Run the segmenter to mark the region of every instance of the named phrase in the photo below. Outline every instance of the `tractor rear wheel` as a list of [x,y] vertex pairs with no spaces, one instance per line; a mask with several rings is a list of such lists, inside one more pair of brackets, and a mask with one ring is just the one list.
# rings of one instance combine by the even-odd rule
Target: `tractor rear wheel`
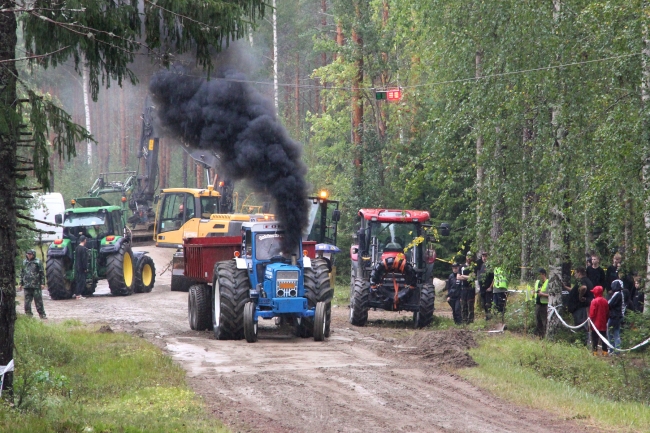
[[370,287],[369,283],[357,277],[354,282],[354,291],[350,306],[350,316],[349,320],[352,325],[359,326],[365,326],[368,318]]
[[64,257],[62,258],[52,258],[47,258],[46,265],[47,285],[51,299],[56,300],[68,299],[72,297],[73,291],[72,281],[67,279],[66,276],[67,270],[72,266],[70,260]]
[[327,307],[327,303],[322,302],[318,302],[316,306],[314,319],[313,336],[315,341],[324,341],[326,335],[327,314],[328,310]]
[[[311,268],[305,268],[304,273],[304,282],[305,296],[308,300],[308,308],[315,308],[318,302],[323,302],[326,306],[325,337],[329,337],[330,332],[331,314],[331,301],[333,297],[333,290],[330,284],[328,263],[323,259],[311,259]],[[302,319],[300,335],[306,338],[313,336],[314,321],[314,317],[307,317]]]
[[423,328],[429,326],[433,320],[433,314],[435,307],[435,287],[431,284],[423,284],[420,290],[419,312],[414,313],[414,324],[416,328]]
[[246,269],[237,269],[236,264],[234,260],[220,262],[215,264],[213,275],[212,320],[214,335],[217,340],[239,340],[244,338],[244,331],[243,327],[244,317],[244,306],[249,300],[250,283],[247,271]]
[[209,287],[204,284],[198,284],[190,287],[188,294],[188,310],[189,322],[191,330],[203,331],[211,328],[211,312]]
[[256,306],[254,302],[246,302],[244,309],[244,334],[246,339],[248,343],[255,343],[258,339],[258,324],[255,320],[255,314]]
[[135,276],[134,293],[147,293],[151,292],[155,282],[155,266],[152,257],[144,255],[137,263],[135,271]]
[[123,243],[118,251],[112,254],[107,257],[107,270],[106,274],[110,291],[115,296],[127,296],[133,294],[134,284],[134,273],[133,256],[129,243]]

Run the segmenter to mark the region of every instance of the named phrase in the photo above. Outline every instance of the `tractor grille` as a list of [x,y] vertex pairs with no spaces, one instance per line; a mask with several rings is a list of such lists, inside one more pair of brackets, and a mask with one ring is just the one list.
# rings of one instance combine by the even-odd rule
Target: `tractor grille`
[[278,271],[276,275],[276,297],[298,297],[298,278],[299,276],[297,271]]

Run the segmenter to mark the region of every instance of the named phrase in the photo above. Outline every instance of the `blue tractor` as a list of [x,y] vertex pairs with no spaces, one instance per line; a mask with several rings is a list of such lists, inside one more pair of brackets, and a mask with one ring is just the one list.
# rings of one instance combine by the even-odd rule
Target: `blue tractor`
[[[242,223],[241,245],[234,248],[234,259],[218,261],[214,264],[211,289],[207,284],[198,284],[190,288],[188,303],[191,328],[199,330],[212,328],[216,339],[220,340],[245,338],[250,343],[258,340],[258,319],[276,319],[276,323],[292,325],[296,335],[305,338],[312,337],[317,341],[322,341],[329,336],[330,329],[332,289],[330,285],[328,262],[320,258],[309,258],[302,250],[302,242],[297,246],[295,251],[282,251],[283,230],[277,222],[262,221]],[[201,241],[202,256],[224,256],[213,249],[227,250],[234,247],[228,238],[207,238]],[[196,264],[186,263],[186,269],[196,266]],[[207,303],[208,299],[212,301],[210,312]],[[211,315],[211,327],[206,319]],[[188,261],[192,253],[188,250]],[[192,247],[185,245],[186,250]]]

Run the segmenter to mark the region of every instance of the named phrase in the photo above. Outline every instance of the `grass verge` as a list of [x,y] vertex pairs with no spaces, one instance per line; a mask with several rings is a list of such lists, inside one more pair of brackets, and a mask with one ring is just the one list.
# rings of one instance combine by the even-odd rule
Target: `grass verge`
[[478,367],[460,370],[461,375],[476,385],[486,389],[506,400],[547,411],[567,419],[577,419],[608,431],[650,432],[650,407],[648,403],[650,396],[644,382],[648,382],[648,363],[642,358],[627,359],[623,357],[607,358],[594,358],[585,348],[563,343],[550,343],[519,336],[505,335],[482,338],[479,342],[479,347],[471,350],[470,354],[479,365]]
[[186,386],[184,371],[161,352],[158,348],[142,339],[123,333],[100,333],[75,321],[46,325],[35,319],[19,316],[16,325],[14,396],[13,407],[6,403],[0,406],[0,431],[5,432],[178,432],[224,432],[228,431],[206,413],[201,400]]

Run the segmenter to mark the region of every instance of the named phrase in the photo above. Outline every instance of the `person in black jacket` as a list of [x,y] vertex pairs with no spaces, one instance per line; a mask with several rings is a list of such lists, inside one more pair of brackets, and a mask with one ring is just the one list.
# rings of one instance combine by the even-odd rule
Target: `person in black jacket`
[[621,263],[622,257],[620,253],[616,253],[612,259],[612,264],[607,269],[605,273],[605,285],[603,285],[607,295],[606,297],[609,297],[612,282],[619,278],[619,272],[621,268]]
[[[575,278],[578,280],[572,288],[566,285],[563,287],[570,291],[568,297],[568,311],[573,315],[575,327],[587,321],[589,307],[594,295],[591,291],[594,287],[591,281],[586,276],[586,271],[584,267],[578,267],[575,271]],[[588,342],[589,338],[589,328],[586,323],[584,328],[586,341]]]
[[456,278],[459,271],[460,266],[457,262],[452,265],[452,272],[449,276],[444,290],[447,290],[447,300],[452,310],[453,319],[456,325],[462,324],[462,317],[460,301],[461,291],[461,281]]
[[[591,266],[586,268],[586,275],[589,279],[592,284],[592,288],[598,286],[606,287],[606,275],[604,270],[600,266],[600,257],[594,253],[591,258]],[[588,296],[590,301],[594,298],[591,288],[588,292]]]
[[[607,337],[611,345],[618,349],[620,348],[620,332],[621,326],[626,310],[626,302],[623,287],[623,282],[620,280],[615,280],[612,284],[612,294],[608,302],[609,304],[609,319],[607,325]],[[612,349],[610,347],[609,352],[610,354],[617,353]]]
[[86,287],[86,281],[88,269],[88,249],[85,247],[86,243],[86,237],[82,234],[79,238],[79,243],[75,250],[75,268],[74,291],[74,295],[75,299],[85,299],[82,295]]

